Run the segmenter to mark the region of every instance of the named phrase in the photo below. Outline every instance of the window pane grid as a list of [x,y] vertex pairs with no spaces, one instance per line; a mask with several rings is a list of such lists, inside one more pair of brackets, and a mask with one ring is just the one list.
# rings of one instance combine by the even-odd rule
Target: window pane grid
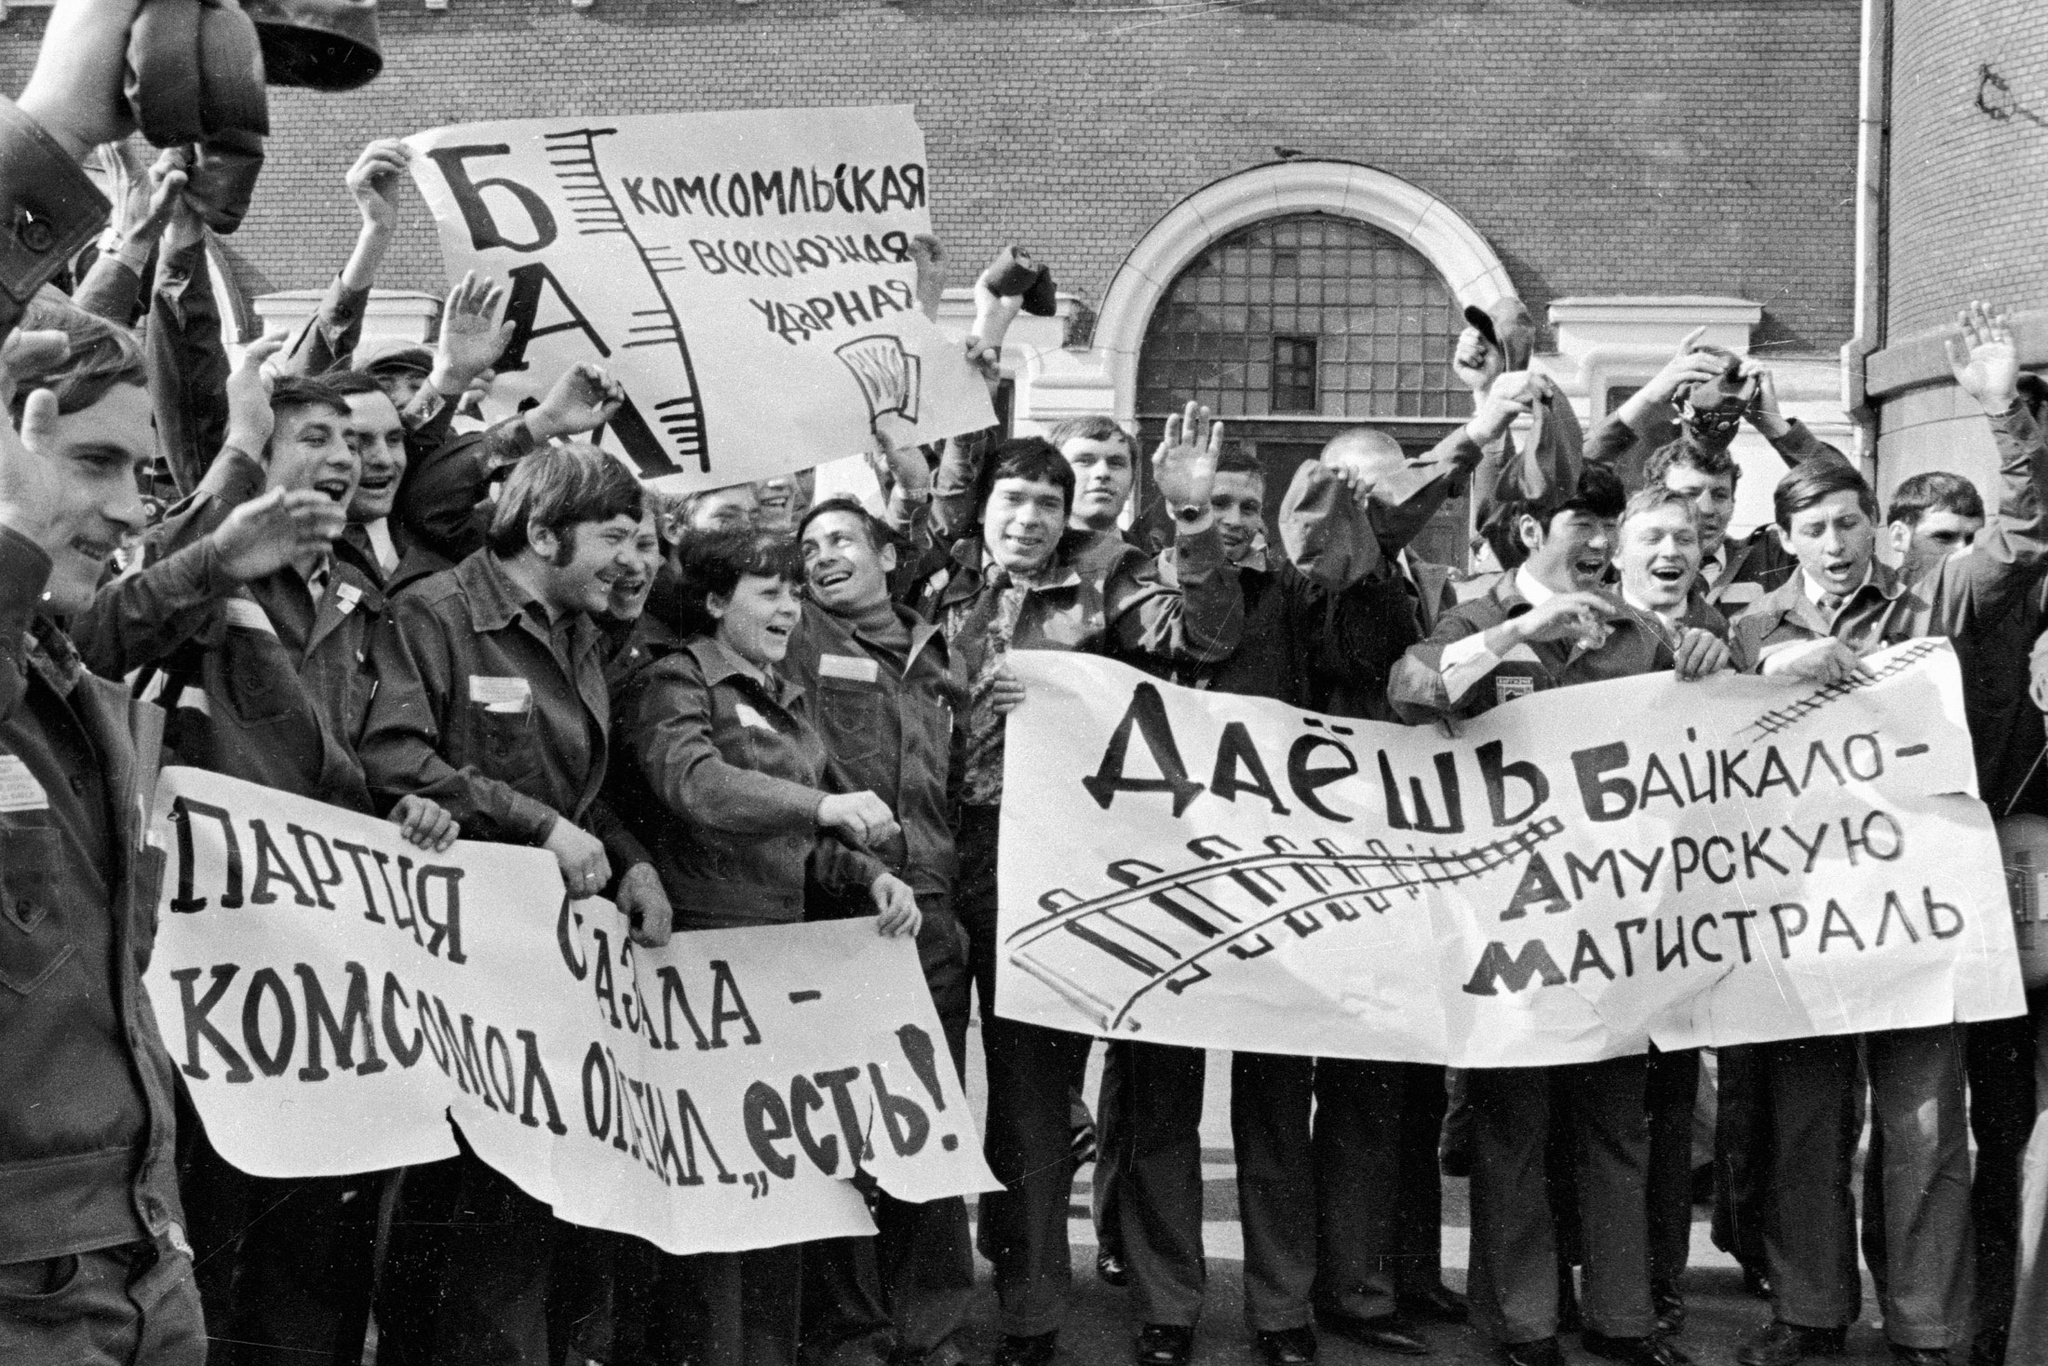
[[1443,417],[1461,412],[1466,390],[1449,368],[1450,348],[1464,321],[1447,287],[1424,257],[1392,236],[1367,224],[1314,213],[1269,219],[1215,242],[1180,274],[1152,314],[1140,363],[1138,405],[1141,411],[1172,411],[1191,399],[1230,415],[1318,412],[1334,417]]

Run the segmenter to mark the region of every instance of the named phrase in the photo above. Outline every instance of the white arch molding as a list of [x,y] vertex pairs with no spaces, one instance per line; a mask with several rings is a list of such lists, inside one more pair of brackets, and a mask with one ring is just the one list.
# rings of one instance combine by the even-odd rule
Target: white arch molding
[[1486,306],[1513,288],[1506,269],[1482,234],[1447,202],[1406,180],[1363,164],[1325,160],[1289,160],[1255,167],[1215,181],[1185,198],[1153,226],[1122,261],[1099,310],[1090,354],[1041,351],[1021,357],[1019,416],[1046,425],[1072,413],[1109,411],[1121,421],[1134,419],[1138,360],[1151,314],[1178,275],[1217,240],[1241,228],[1282,215],[1316,211],[1371,224],[1417,250],[1439,272],[1459,303]]

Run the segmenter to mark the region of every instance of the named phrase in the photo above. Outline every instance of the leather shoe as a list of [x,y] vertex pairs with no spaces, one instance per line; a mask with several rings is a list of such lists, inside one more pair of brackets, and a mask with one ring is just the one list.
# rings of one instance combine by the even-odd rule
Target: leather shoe
[[1045,1366],[1052,1361],[1057,1351],[1057,1331],[1030,1336],[1003,1334],[999,1339],[989,1366]]
[[1408,1326],[1393,1314],[1362,1318],[1346,1314],[1327,1312],[1320,1316],[1323,1323],[1329,1330],[1362,1346],[1385,1352],[1404,1355],[1426,1355],[1431,1350],[1428,1344],[1410,1331]]
[[1950,1358],[1948,1352],[1944,1349],[1916,1348],[1893,1344],[1890,1349],[1893,1360],[1911,1366],[1949,1366]]
[[1565,1359],[1554,1336],[1549,1338],[1504,1345],[1498,1348],[1498,1357],[1505,1366],[1565,1366]]
[[1690,1358],[1673,1345],[1654,1335],[1635,1337],[1609,1337],[1589,1329],[1582,1333],[1581,1344],[1588,1353],[1631,1366],[1690,1366]]
[[1121,1255],[1112,1251],[1099,1251],[1096,1260],[1096,1269],[1099,1280],[1113,1287],[1122,1288],[1128,1284],[1128,1269]]
[[1469,1309],[1466,1297],[1439,1284],[1427,1290],[1401,1295],[1397,1298],[1397,1306],[1402,1313],[1415,1320],[1447,1324],[1460,1324],[1468,1321]]
[[1794,1325],[1781,1321],[1773,1321],[1743,1344],[1735,1357],[1740,1366],[1792,1366],[1808,1357],[1841,1355],[1845,1348],[1845,1330]]
[[1134,1357],[1139,1366],[1185,1366],[1191,1356],[1194,1331],[1190,1326],[1161,1324],[1145,1324],[1135,1342]]
[[1675,1335],[1681,1331],[1688,1317],[1688,1310],[1681,1292],[1673,1285],[1666,1284],[1652,1287],[1652,1297],[1656,1320],[1656,1331],[1658,1335],[1667,1337]]
[[1306,1366],[1315,1361],[1318,1349],[1318,1341],[1313,1327],[1304,1326],[1295,1328],[1257,1332],[1254,1336],[1255,1344],[1269,1366]]

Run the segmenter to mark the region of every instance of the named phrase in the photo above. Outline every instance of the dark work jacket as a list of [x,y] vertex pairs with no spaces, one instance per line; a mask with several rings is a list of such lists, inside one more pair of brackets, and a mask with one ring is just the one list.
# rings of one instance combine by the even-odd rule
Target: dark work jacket
[[367,652],[385,603],[373,563],[340,544],[330,559],[328,581],[317,605],[296,571],[289,568],[242,586],[220,574],[209,532],[258,487],[253,462],[229,454],[216,462],[197,493],[154,530],[148,552],[164,557],[104,587],[73,628],[83,659],[96,673],[116,678],[147,667],[162,677],[161,699],[171,711],[165,741],[181,762],[367,814],[374,809],[357,751],[373,688]]
[[852,623],[808,601],[781,671],[803,688],[828,756],[834,791],[872,791],[890,808],[902,830],[873,854],[920,894],[945,894],[952,888],[956,865],[951,823],[951,786],[956,729],[965,712],[966,683],[938,629],[905,607],[895,609],[911,635],[907,660],[861,635]]
[[715,637],[696,637],[636,674],[621,691],[617,742],[634,774],[622,771],[613,787],[619,812],[646,847],[673,906],[677,930],[700,930],[802,921],[807,874],[830,895],[845,900],[861,893],[886,871],[877,860],[819,832],[816,816],[828,782],[826,754],[802,688],[772,673],[764,685]]
[[1963,679],[1964,702],[1979,779],[1980,795],[1996,818],[2012,813],[2048,814],[2048,759],[2042,758],[2048,739],[2041,709],[2023,683],[2029,671],[2029,656],[2048,621],[2048,576],[2037,572],[2024,595],[1996,620],[1954,640]]
[[551,626],[541,606],[525,596],[487,549],[406,589],[390,601],[388,627],[377,634],[371,655],[377,682],[361,751],[372,794],[382,808],[413,792],[440,803],[462,824],[464,837],[516,844],[542,844],[559,818],[583,826],[605,842],[616,874],[647,857],[598,798],[607,768],[610,715],[596,626],[581,612]]
[[[2025,597],[2048,553],[2048,501],[2041,488],[2048,475],[2048,441],[2023,405],[1989,419],[2001,459],[2002,496],[1999,508],[1966,552],[1946,558],[1908,585],[1888,566],[1873,559],[1869,578],[1830,619],[1806,596],[1804,574],[1794,574],[1740,616],[1734,632],[1758,667],[1773,653],[1794,644],[1832,635],[1863,655],[1909,639],[1934,636],[1961,639],[1990,628]],[[2025,691],[2024,677],[2015,674],[2007,684],[2014,693]]]
[[[1486,631],[1532,609],[1517,589],[1515,575],[1506,575],[1488,595],[1461,604],[1443,616],[1428,639],[1411,648],[1395,666],[1389,688],[1390,703],[1401,720],[1414,724],[1449,718],[1469,718],[1529,692],[1675,669],[1677,659],[1660,621],[1629,608],[1609,622],[1610,636],[1598,649],[1588,650],[1575,641],[1539,641],[1516,647],[1460,697],[1450,698],[1442,680],[1441,663],[1445,648],[1451,643]],[[1694,598],[1680,624],[1729,639],[1729,624],[1715,609]],[[1747,668],[1747,658],[1737,649],[1736,668]]]
[[[50,569],[46,555],[24,537],[0,527],[0,754],[8,755],[10,810],[0,814],[0,1200],[0,1265],[146,1240],[183,1249],[182,1215],[174,1172],[173,1070],[142,982],[151,952],[163,852],[145,847],[145,805],[154,794],[162,717],[155,707],[133,701],[122,686],[78,669],[60,632],[33,617]],[[45,793],[42,806],[24,796],[31,782]],[[32,628],[44,644],[31,653]]]

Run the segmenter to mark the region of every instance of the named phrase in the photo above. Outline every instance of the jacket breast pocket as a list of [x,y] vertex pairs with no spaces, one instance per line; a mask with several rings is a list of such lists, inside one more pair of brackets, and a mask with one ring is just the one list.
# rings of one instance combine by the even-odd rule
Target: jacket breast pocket
[[50,920],[53,903],[53,874],[59,854],[58,831],[48,827],[0,827],[0,985],[24,997],[31,995],[75,952],[75,947],[63,934],[63,926]]
[[520,710],[503,710],[472,703],[472,722],[479,739],[485,775],[504,781],[512,781],[533,771],[537,765],[537,732],[532,707]]
[[875,687],[827,681],[820,685],[817,695],[817,716],[818,726],[829,753],[843,764],[855,765],[874,760],[881,752],[889,729],[887,713],[888,699],[883,690]]

